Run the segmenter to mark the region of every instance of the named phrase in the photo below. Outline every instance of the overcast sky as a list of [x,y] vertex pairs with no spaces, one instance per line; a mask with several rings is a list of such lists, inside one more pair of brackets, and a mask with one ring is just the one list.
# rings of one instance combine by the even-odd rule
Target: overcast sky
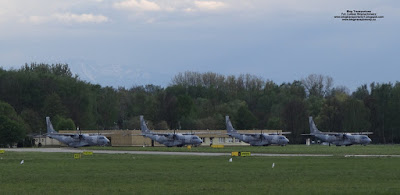
[[[167,86],[177,72],[192,71],[206,72],[210,71],[226,75],[236,75],[248,73],[272,80],[279,84],[301,79],[314,73],[333,77],[335,86],[344,85],[353,91],[360,85],[374,82],[395,82],[399,80],[400,22],[400,2],[396,0],[219,0],[212,1],[195,0],[67,0],[63,1],[51,0],[0,0],[0,66],[6,69],[20,67],[25,63],[35,62],[54,63],[68,63],[74,73],[79,75],[81,79],[104,86],[123,86],[128,88],[135,85],[152,84]],[[333,18],[348,10],[366,10],[385,17],[376,21],[343,21]]]

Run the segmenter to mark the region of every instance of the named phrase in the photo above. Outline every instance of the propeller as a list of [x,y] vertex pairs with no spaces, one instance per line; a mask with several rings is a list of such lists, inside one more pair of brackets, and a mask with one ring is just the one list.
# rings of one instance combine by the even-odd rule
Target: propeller
[[177,138],[176,137],[176,130],[174,128],[173,139]]
[[98,136],[96,137],[96,141],[99,142],[99,140],[101,133],[100,135],[100,130],[98,130]]
[[[174,131],[172,135],[172,139],[175,140],[177,137],[175,128]],[[167,134],[167,138],[168,136],[171,140],[171,134]]]
[[262,141],[264,138],[262,129],[260,135],[260,140]]
[[345,133],[340,133],[342,134],[336,134],[335,136],[342,139],[343,140],[347,138],[347,137]]
[[83,136],[79,127],[78,125],[77,129],[79,140],[82,140],[83,138]]

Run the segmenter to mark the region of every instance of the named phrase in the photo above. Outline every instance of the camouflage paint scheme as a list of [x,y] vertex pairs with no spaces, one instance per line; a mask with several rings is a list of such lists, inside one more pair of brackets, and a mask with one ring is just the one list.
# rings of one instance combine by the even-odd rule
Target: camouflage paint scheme
[[108,145],[111,143],[110,142],[106,137],[102,135],[78,134],[79,133],[73,134],[62,134],[55,131],[49,117],[46,117],[47,131],[46,137],[47,136],[54,139],[55,139],[64,144],[70,147],[74,147],[74,148],[86,146],[103,146]]
[[304,135],[311,135],[324,142],[328,142],[329,144],[333,144],[337,146],[343,146],[341,145],[349,146],[355,144],[368,145],[371,141],[371,139],[366,135],[369,134],[373,134],[369,132],[352,133],[348,133],[328,132],[323,132],[319,131],[314,122],[312,117],[310,115],[309,120],[310,130],[310,134],[301,134]]
[[229,118],[229,116],[226,116],[226,126],[228,135],[235,138],[240,140],[241,141],[248,143],[252,146],[259,146],[278,145],[283,146],[288,145],[289,141],[285,136],[278,134],[257,133],[247,133],[249,134],[238,133],[233,127]]
[[147,137],[155,141],[168,147],[177,146],[177,147],[181,147],[185,145],[189,145],[198,146],[202,143],[202,141],[198,136],[191,134],[170,133],[156,133],[152,132],[148,129],[144,119],[142,115],[141,114],[140,119],[140,120],[142,136]]

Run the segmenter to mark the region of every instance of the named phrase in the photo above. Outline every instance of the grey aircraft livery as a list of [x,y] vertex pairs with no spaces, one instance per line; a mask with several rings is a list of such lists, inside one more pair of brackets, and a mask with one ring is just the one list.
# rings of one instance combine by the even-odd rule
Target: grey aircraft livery
[[177,146],[177,147],[181,147],[185,145],[189,145],[198,146],[202,143],[202,141],[198,136],[191,134],[171,133],[156,133],[152,132],[148,129],[144,119],[142,115],[141,114],[140,119],[140,120],[142,136],[147,137],[161,144],[163,144],[168,147]]
[[338,132],[323,132],[319,131],[314,122],[312,117],[310,115],[309,120],[310,130],[310,134],[301,134],[304,135],[309,136],[311,135],[324,142],[328,142],[330,144],[328,145],[333,144],[337,146],[343,146],[341,145],[349,146],[355,144],[359,144],[366,145],[370,143],[371,139],[366,135],[371,134],[373,133],[371,132],[350,133]]
[[[238,133],[233,127],[231,122],[228,115],[227,117],[226,115],[226,122],[227,134],[230,136],[240,140],[241,141],[248,143],[252,146],[267,146],[273,144],[273,145],[277,145],[284,146],[289,143],[289,140],[284,136],[280,134],[276,133],[277,134],[257,133]],[[287,134],[291,132],[283,132],[283,134]]]
[[104,146],[109,144],[110,142],[105,136],[97,134],[95,135],[85,134],[75,133],[77,134],[69,133],[59,133],[55,131],[49,117],[46,117],[47,128],[47,132],[46,136],[55,139],[64,144],[70,147],[75,147],[75,148],[79,147],[88,146]]

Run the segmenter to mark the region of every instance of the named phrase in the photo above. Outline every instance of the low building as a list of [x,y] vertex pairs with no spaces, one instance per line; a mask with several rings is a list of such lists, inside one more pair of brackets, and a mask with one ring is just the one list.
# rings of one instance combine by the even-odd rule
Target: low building
[[35,140],[34,145],[39,147],[44,146],[58,146],[63,145],[62,143],[55,139],[50,138],[46,136],[36,135],[38,136],[33,136],[34,142]]

